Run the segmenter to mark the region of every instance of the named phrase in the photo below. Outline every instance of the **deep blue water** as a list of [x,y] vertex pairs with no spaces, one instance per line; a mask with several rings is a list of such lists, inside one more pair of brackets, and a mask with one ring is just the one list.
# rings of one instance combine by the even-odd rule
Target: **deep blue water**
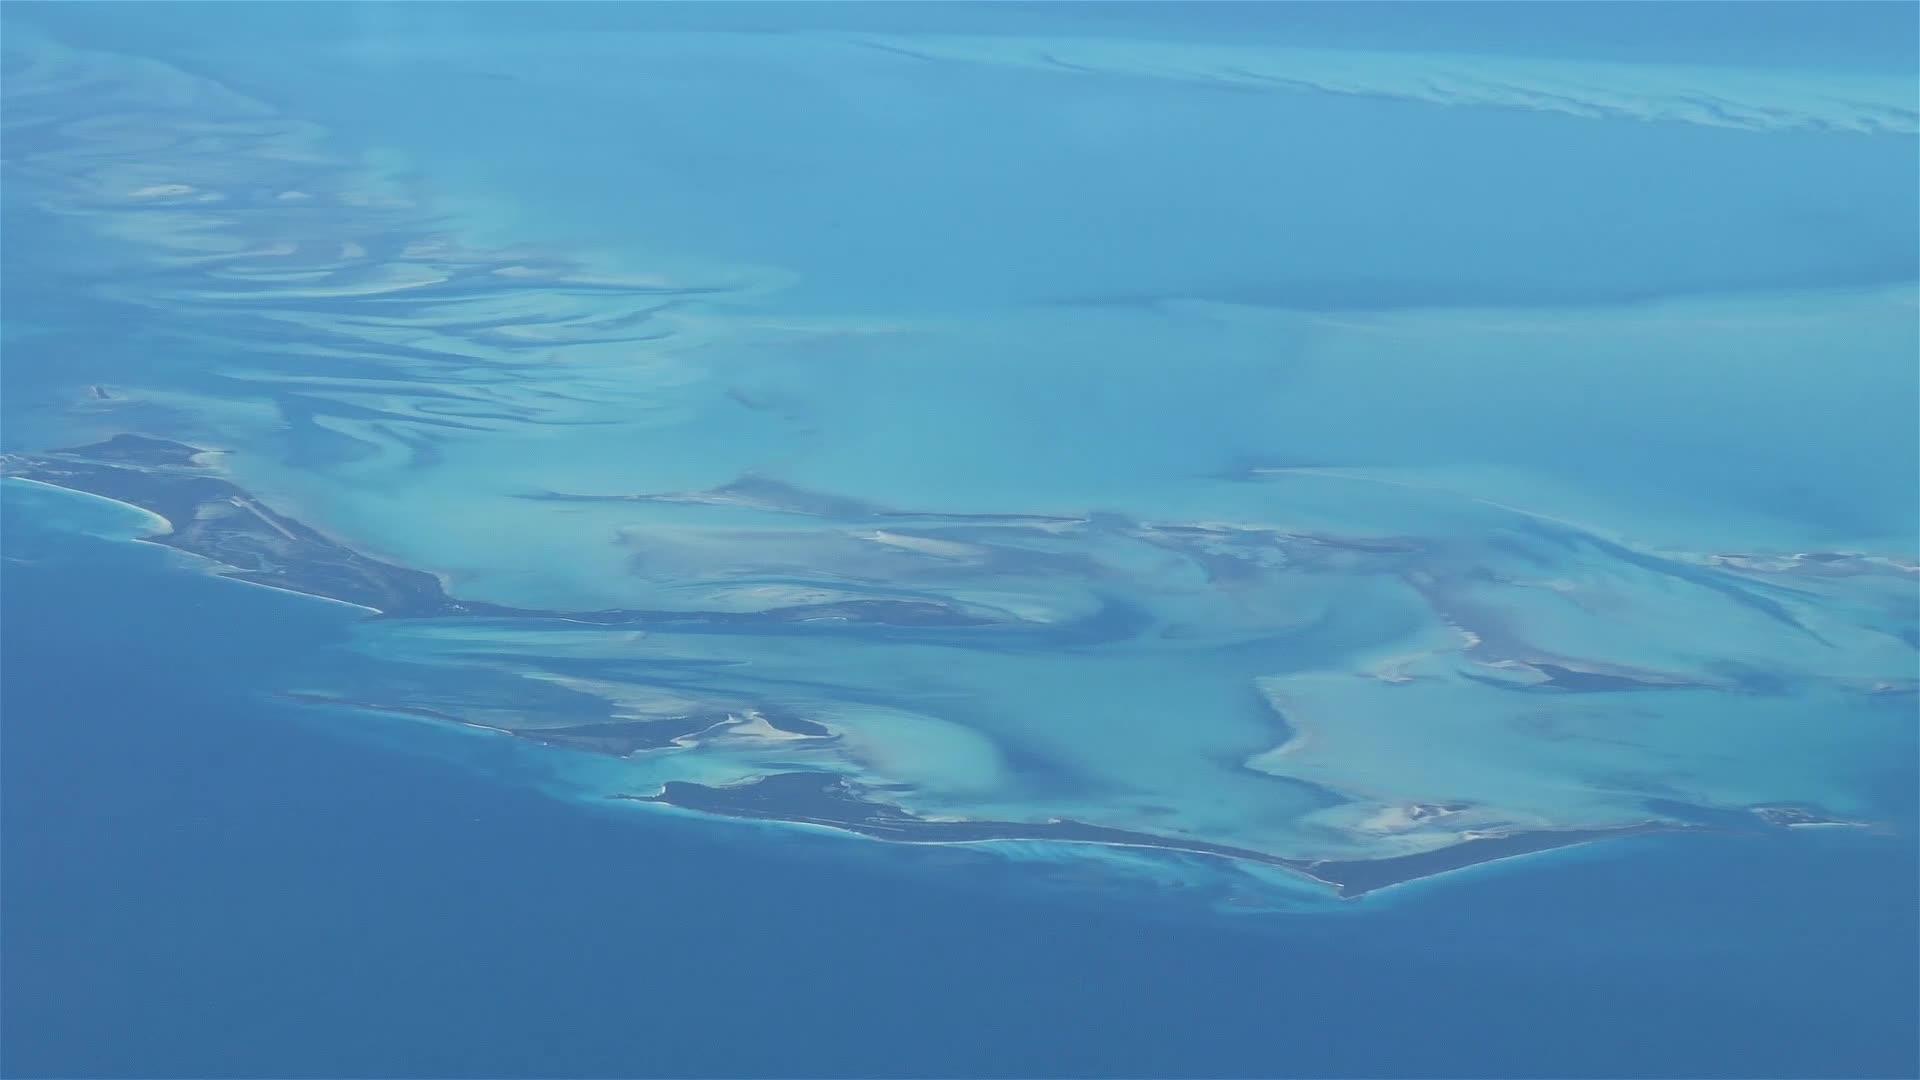
[[557,1075],[860,1074],[1912,1076],[1915,1070],[1915,861],[1903,842],[1832,831],[1623,844],[1447,880],[1334,915],[1221,914],[1133,889],[1046,894],[1013,882],[1017,869],[984,857],[906,873],[844,841],[592,813],[442,762],[344,738],[259,696],[287,663],[339,639],[350,612],[180,571],[163,550],[58,530],[46,510],[72,500],[9,487],[4,617],[4,1072],[8,1075]]

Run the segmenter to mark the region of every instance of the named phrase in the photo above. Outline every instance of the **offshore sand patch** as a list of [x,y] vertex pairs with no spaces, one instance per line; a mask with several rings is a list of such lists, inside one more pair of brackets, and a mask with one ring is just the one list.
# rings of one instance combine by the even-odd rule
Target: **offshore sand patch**
[[1808,130],[1856,134],[1910,136],[1920,132],[1920,109],[1914,109],[1911,81],[1903,77],[1823,72],[1755,72],[1734,68],[1525,59],[1511,56],[1321,49],[1169,42],[1122,38],[1050,37],[867,36],[856,40],[870,47],[924,60],[1031,68],[1061,73],[1161,79],[1280,93],[1321,93],[1392,98],[1445,106],[1488,107],[1559,113],[1576,117],[1671,122],[1757,131]]
[[[1807,131],[1906,136],[1920,132],[1920,110],[1914,107],[1909,78],[1873,73],[1533,58],[1501,54],[1295,47],[1252,43],[1219,43],[1092,35],[789,32],[785,33],[668,31],[597,35],[563,32],[530,33],[511,43],[486,40],[487,51],[519,78],[545,83],[590,82],[641,57],[717,56],[738,63],[777,62],[798,44],[820,51],[879,51],[910,59],[1039,70],[1068,75],[1156,79],[1275,93],[1321,93],[1407,100],[1444,106],[1516,109],[1598,119],[1627,119],[1759,131]],[[448,71],[470,66],[474,43],[456,33],[427,40],[368,39],[342,51],[354,59]]]

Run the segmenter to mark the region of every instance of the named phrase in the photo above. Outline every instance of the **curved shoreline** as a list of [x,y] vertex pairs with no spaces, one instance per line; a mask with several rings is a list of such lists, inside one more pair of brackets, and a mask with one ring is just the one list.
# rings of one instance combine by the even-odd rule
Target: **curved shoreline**
[[[928,642],[959,645],[984,630],[1024,637],[1099,636],[1102,620],[1125,619],[1125,611],[1104,611],[1079,622],[1050,627],[995,622],[934,602],[875,598],[742,612],[604,610],[587,612],[529,610],[451,597],[437,575],[372,559],[265,505],[206,465],[201,449],[149,436],[119,436],[98,444],[38,454],[0,453],[0,476],[112,502],[147,516],[166,530],[137,539],[207,559],[222,578],[356,607],[375,617],[554,620],[608,627],[654,627],[681,632],[827,633],[863,625]],[[901,806],[869,798],[865,788],[834,772],[793,769],[719,787],[672,779],[652,795],[614,794],[613,799],[670,806],[715,816],[819,826],[886,842],[936,844],[1032,841],[1157,850],[1275,867],[1319,883],[1345,899],[1491,862],[1626,836],[1689,831],[1784,828],[1840,822],[1811,807],[1681,808],[1687,812],[1605,826],[1467,831],[1427,851],[1370,858],[1305,859],[1244,847],[1059,818],[1039,822],[929,819]],[[440,709],[290,692],[289,699],[412,716],[493,731],[543,745],[621,757],[677,744],[721,721],[704,713],[651,721],[592,722],[543,728],[484,725]],[[1641,683],[1569,669],[1545,672],[1575,691],[1639,688]],[[1309,741],[1312,731],[1268,702],[1285,736],[1273,753],[1284,753]],[[797,718],[771,727],[799,738],[822,736]]]
[[673,780],[654,795],[618,794],[611,799],[666,806],[722,817],[825,827],[884,842],[919,844],[964,844],[1000,841],[1033,841],[1154,850],[1246,862],[1282,869],[1331,888],[1338,898],[1351,901],[1387,888],[1493,862],[1627,836],[1699,831],[1701,826],[1647,822],[1610,828],[1540,830],[1474,837],[1427,852],[1370,859],[1334,860],[1294,859],[1230,845],[1180,839],[1062,819],[1041,823],[930,820],[896,806],[866,799],[844,778],[828,773],[789,772],[772,775],[744,784],[722,788]]

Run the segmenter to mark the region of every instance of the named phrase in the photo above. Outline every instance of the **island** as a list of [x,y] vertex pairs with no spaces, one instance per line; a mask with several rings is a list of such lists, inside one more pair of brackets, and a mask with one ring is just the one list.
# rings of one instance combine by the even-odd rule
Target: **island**
[[[989,617],[937,600],[906,598],[843,599],[745,612],[612,609],[573,611],[522,608],[451,596],[436,574],[367,555],[264,503],[221,472],[218,451],[147,435],[124,434],[93,444],[43,452],[0,454],[0,474],[99,496],[148,511],[167,522],[168,529],[141,539],[205,558],[225,577],[355,605],[379,619],[531,619],[616,627],[821,634],[856,626],[937,642],[968,640],[942,636],[993,632],[1007,641],[1085,644],[1133,633],[1134,616],[1118,605],[1068,623],[1031,625]],[[1322,884],[1346,900],[1485,863],[1600,841],[1660,833],[1856,824],[1811,807],[1789,805],[1725,808],[1647,805],[1660,818],[1600,828],[1480,829],[1430,850],[1356,859],[1306,859],[1196,838],[1058,818],[1035,821],[952,819],[927,817],[883,798],[884,785],[867,787],[834,772],[795,768],[721,786],[671,780],[651,794],[615,794],[611,798],[726,817],[820,826],[888,842],[925,844],[1032,841],[1145,849],[1275,867]],[[831,727],[765,702],[741,710],[697,709],[675,716],[518,724],[466,719],[451,708],[300,691],[284,696],[307,705],[373,710],[491,731],[547,747],[615,757],[677,752],[729,734],[828,743],[839,736]],[[751,478],[710,491],[660,495],[582,496],[540,492],[534,499],[711,502],[838,518],[899,518],[919,515]],[[1680,681],[1535,659],[1508,664],[1535,681],[1513,682],[1469,675],[1510,689],[1599,694],[1670,688]],[[1111,525],[1166,544],[1235,543],[1238,529],[1118,522]],[[1297,542],[1401,554],[1419,549],[1414,540],[1344,542],[1301,534]],[[1022,524],[1097,521],[1003,515]],[[1408,820],[1461,808],[1413,806]],[[1223,567],[1201,560],[1209,574],[1228,575]]]

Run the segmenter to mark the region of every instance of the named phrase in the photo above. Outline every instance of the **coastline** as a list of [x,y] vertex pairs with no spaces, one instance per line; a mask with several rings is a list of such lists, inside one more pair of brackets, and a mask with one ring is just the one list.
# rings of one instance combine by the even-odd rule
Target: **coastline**
[[[133,510],[165,530],[128,539],[181,551],[216,567],[212,576],[350,607],[380,618],[515,617],[617,626],[648,622],[686,626],[716,613],[535,612],[460,601],[447,595],[436,575],[374,560],[339,545],[307,525],[273,512],[227,481],[206,473],[197,448],[143,437],[121,436],[106,443],[43,455],[8,454],[0,459],[6,478],[99,500]],[[1612,826],[1472,831],[1425,851],[1374,858],[1308,859],[1244,847],[1057,818],[1042,822],[931,819],[868,796],[866,788],[833,774],[793,769],[719,787],[669,780],[653,795],[611,794],[617,800],[666,805],[707,815],[825,828],[882,842],[947,845],[1023,841],[1162,851],[1273,867],[1326,886],[1343,901],[1467,868],[1612,839],[1713,827],[1683,820],[1645,820]],[[693,748],[701,735],[724,727],[751,733],[759,729],[729,713],[523,727],[478,722],[438,708],[292,691],[280,695],[290,701],[415,717],[513,737],[534,744],[620,758],[661,750]],[[823,625],[826,630],[854,615],[855,604],[840,604],[727,616],[735,620]],[[1794,827],[1832,822],[1812,808],[1784,816],[1765,806],[1753,808],[1753,828]],[[1267,701],[1286,734],[1271,755],[1297,750],[1311,740],[1311,730]],[[140,465],[92,460],[130,439],[157,463]],[[816,723],[817,731],[798,733],[769,725],[778,742],[833,741]],[[326,587],[399,599],[387,608],[318,591]],[[193,531],[176,528],[167,510],[194,523]],[[234,566],[231,551],[242,551],[254,566]],[[206,507],[233,508],[241,513],[209,513]]]

